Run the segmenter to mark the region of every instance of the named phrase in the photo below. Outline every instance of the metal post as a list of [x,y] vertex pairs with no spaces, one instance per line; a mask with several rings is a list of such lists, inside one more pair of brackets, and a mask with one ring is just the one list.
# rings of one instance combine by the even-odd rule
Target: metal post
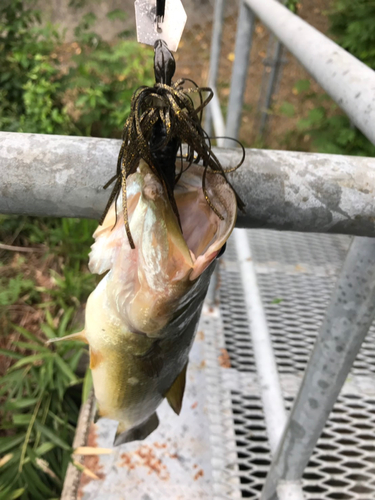
[[[269,115],[269,110],[271,106],[273,94],[275,93],[276,84],[279,78],[282,65],[283,45],[278,41],[276,41],[274,52],[271,63],[271,72],[269,76],[264,105],[263,106],[261,102],[260,110],[261,112],[259,130],[259,135],[263,136],[265,131]],[[266,72],[266,67],[264,71]]]
[[[216,142],[218,147],[224,147],[225,123],[221,109],[220,104],[217,93],[214,87],[214,96],[210,104],[210,109],[214,130],[215,135],[217,138]],[[206,131],[207,133],[207,128]]]
[[[256,273],[246,232],[243,228],[234,230],[234,236],[241,273],[244,296],[250,327],[259,383],[261,387],[261,393],[270,446],[273,456],[276,450],[287,420],[286,412],[271,339],[257,282]],[[280,500],[304,500],[300,485],[294,481],[288,485],[288,489],[280,494]]]
[[[235,49],[235,58],[233,66],[229,99],[227,117],[226,136],[237,139],[239,134],[240,122],[249,64],[249,57],[252,41],[254,26],[254,17],[251,11],[246,5],[244,0],[241,1],[239,12]],[[226,140],[224,145],[227,147],[233,146],[232,141]]]
[[278,450],[273,461],[260,500],[277,500],[277,490],[280,480],[291,481],[299,479],[302,475],[339,393],[375,316],[375,238],[356,238],[352,243],[346,259],[309,361],[297,396]]
[[[214,8],[214,18],[212,31],[212,35],[210,59],[210,65],[208,83],[209,87],[216,87],[217,80],[219,69],[221,46],[222,33],[226,0],[216,0]],[[212,135],[212,115],[211,106],[208,106],[207,110],[206,110],[204,127],[208,135]]]
[[275,0],[244,0],[249,7],[285,46],[300,62],[312,76],[346,113],[355,124],[368,138],[371,142],[375,143],[375,72],[336,44]]

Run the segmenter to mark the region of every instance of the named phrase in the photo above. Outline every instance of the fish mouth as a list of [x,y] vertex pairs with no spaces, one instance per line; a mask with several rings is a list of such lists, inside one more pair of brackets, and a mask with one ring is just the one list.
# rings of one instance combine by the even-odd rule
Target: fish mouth
[[189,280],[195,280],[209,265],[217,256],[229,237],[235,225],[237,213],[237,205],[235,195],[231,187],[221,175],[209,172],[206,175],[206,189],[210,201],[222,218],[217,215],[208,202],[202,187],[203,166],[192,164],[183,174],[175,188],[174,194],[179,214],[183,238],[186,245],[189,250],[192,262],[192,270],[189,276]]
[[126,261],[133,261],[132,273],[137,265],[149,277],[148,284],[152,287],[151,279],[158,288],[186,278],[191,281],[196,280],[217,256],[229,237],[235,225],[237,213],[237,204],[235,195],[231,187],[221,175],[207,171],[205,184],[207,195],[221,218],[215,212],[208,203],[202,187],[203,166],[182,164],[183,172],[175,187],[174,194],[180,220],[179,223],[161,182],[149,166],[141,159],[137,172],[129,176],[127,184],[127,211],[132,235],[136,246],[135,250],[131,250],[124,227],[122,196],[118,198],[116,207],[113,203],[103,223],[94,234],[95,241],[90,256],[89,267],[92,273],[102,274],[112,268],[119,252],[123,254]]

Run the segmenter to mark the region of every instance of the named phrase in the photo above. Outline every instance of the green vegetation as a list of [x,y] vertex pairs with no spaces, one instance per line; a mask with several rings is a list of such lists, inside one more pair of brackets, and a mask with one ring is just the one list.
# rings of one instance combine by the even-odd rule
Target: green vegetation
[[[152,83],[152,59],[150,51],[133,41],[120,39],[114,44],[107,43],[91,30],[96,19],[93,14],[85,14],[75,31],[76,41],[70,44],[66,44],[56,28],[49,24],[41,26],[40,12],[30,8],[29,2],[22,0],[13,0],[0,9],[0,129],[9,131],[100,136],[105,137],[119,136],[129,110],[129,102],[134,89],[141,83],[147,85]],[[111,20],[124,17],[124,11],[117,10],[107,14]]]
[[[302,141],[301,138],[307,135],[310,138],[312,150],[323,153],[332,154],[341,154],[357,156],[375,156],[375,147],[350,121],[347,117],[331,99],[327,95],[314,93],[310,89],[310,84],[309,80],[300,80],[295,83],[294,89],[295,93],[300,95],[301,100],[314,106],[308,111],[306,116],[298,120],[297,127],[297,134],[294,132],[287,137],[288,145],[299,150],[299,145]],[[285,102],[279,107],[279,112],[284,115],[290,117],[294,116],[295,111],[294,107],[291,103]]]
[[375,69],[375,32],[374,28],[375,10],[375,2],[367,0],[336,0],[333,10],[330,14],[331,28],[332,35],[335,35],[337,42],[345,49],[373,69]]
[[[0,355],[2,371],[9,366],[0,381],[1,414],[0,443],[0,500],[6,500],[10,498],[33,499],[59,498],[67,465],[70,461],[71,447],[80,405],[84,370],[80,373],[76,370],[86,351],[80,343],[64,342],[45,347],[45,339],[67,335],[77,330],[78,324],[82,325],[82,305],[95,285],[95,277],[87,272],[87,255],[96,221],[69,219],[35,219],[27,217],[0,217],[0,242],[12,241],[13,245],[35,248],[35,252],[24,254],[6,251],[0,254],[1,277],[0,284],[0,327],[2,332]],[[19,325],[26,323],[27,328]]]
[[[0,350],[0,500],[56,499],[60,497],[65,472],[71,457],[71,446],[82,396],[85,350],[81,343],[58,343],[47,347],[44,342],[49,338],[66,335],[82,328],[84,303],[97,282],[87,269],[88,252],[97,222],[87,220],[0,216]],[[0,5],[0,130],[6,131],[118,137],[128,113],[130,97],[137,86],[152,83],[152,52],[122,37],[114,44],[105,43],[92,29],[95,18],[91,13],[84,16],[75,32],[75,43],[66,43],[55,26],[42,24],[40,15],[31,1],[13,0]],[[107,15],[111,19],[123,18],[124,12],[117,10]],[[31,252],[19,252],[16,247],[30,248]],[[85,393],[89,384],[83,383]]]
[[[288,145],[293,148],[298,149],[303,137],[310,137],[312,150],[324,153],[360,156],[375,156],[375,146],[355,127],[341,110],[328,97],[311,92],[309,80],[301,80],[295,83],[295,91],[300,95],[302,99],[313,104],[313,107],[303,119],[298,121],[298,134],[290,134],[287,138]],[[375,2],[366,0],[336,0],[329,15],[331,25],[330,30],[340,45],[370,67],[375,70],[375,31],[373,27],[373,21],[375,17]],[[289,103],[283,103],[279,111],[286,116],[293,116],[293,106]]]

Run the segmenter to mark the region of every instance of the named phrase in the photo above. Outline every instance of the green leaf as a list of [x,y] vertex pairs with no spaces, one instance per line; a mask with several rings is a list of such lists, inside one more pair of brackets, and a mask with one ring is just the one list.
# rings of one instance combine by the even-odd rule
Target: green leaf
[[18,435],[7,437],[1,437],[0,440],[0,454],[4,454],[6,452],[19,445],[24,439],[24,434],[20,435]]
[[50,429],[39,422],[35,420],[35,425],[38,430],[39,431],[50,441],[58,446],[63,449],[69,451],[71,450],[71,448],[66,442],[61,439]]
[[0,349],[0,354],[5,355],[3,356],[9,357],[15,359],[22,359],[24,356],[22,354],[13,352],[13,351],[5,349]]
[[58,329],[58,336],[60,337],[66,334],[67,325],[73,315],[74,309],[71,307],[66,310],[60,322]]
[[56,331],[48,325],[46,324],[42,324],[40,327],[43,332],[49,339],[54,338],[57,336],[56,333]]
[[24,398],[15,400],[8,401],[4,404],[4,408],[8,410],[19,409],[27,408],[28,407],[33,406],[37,403],[38,399],[39,398],[28,398]]
[[49,452],[55,448],[56,446],[56,444],[49,442],[44,442],[43,444],[38,447],[35,451],[36,455],[41,456]]
[[112,21],[117,20],[125,21],[127,18],[128,17],[126,12],[123,10],[119,9],[115,9],[108,13],[107,14],[107,18]]
[[41,480],[33,465],[30,463],[26,463],[24,467],[25,474],[28,478],[28,488],[31,484],[35,488],[33,494],[39,499],[44,500],[53,496],[53,490],[47,487],[45,483]]
[[295,109],[294,105],[285,101],[280,105],[279,112],[283,115],[284,115],[288,117],[293,117],[295,113]]
[[47,358],[51,356],[51,352],[47,353],[42,354],[37,354],[25,357],[21,359],[9,369],[13,371],[25,365],[37,363],[36,362],[42,361]]
[[310,120],[311,125],[317,125],[325,116],[325,109],[320,107],[321,108],[315,108],[309,111],[308,118],[309,122]]
[[25,491],[25,488],[20,488],[16,490],[13,490],[15,491],[9,493],[7,497],[8,500],[15,500],[21,496]]
[[85,403],[88,399],[93,386],[92,373],[90,368],[88,368],[85,375],[83,384],[82,393],[82,403]]
[[310,88],[311,84],[310,80],[304,79],[300,79],[302,80],[298,80],[294,86],[294,88],[297,92],[297,94],[308,91]]
[[284,299],[280,298],[276,298],[272,300],[271,303],[272,304],[278,304],[284,301]]
[[27,414],[14,414],[13,413],[12,418],[14,425],[19,426],[29,425],[31,419],[31,415]]
[[20,341],[16,341],[11,344],[22,349],[26,349],[31,350],[42,352],[50,352],[50,349],[49,351],[48,347],[30,342],[30,343]]
[[42,340],[24,328],[20,326],[13,324],[12,325],[12,326],[16,331],[20,333],[26,338],[39,344],[43,345],[43,344]]
[[79,381],[77,377],[70,368],[65,362],[59,355],[55,355],[55,362],[61,371],[63,373],[68,377],[71,383],[75,383]]

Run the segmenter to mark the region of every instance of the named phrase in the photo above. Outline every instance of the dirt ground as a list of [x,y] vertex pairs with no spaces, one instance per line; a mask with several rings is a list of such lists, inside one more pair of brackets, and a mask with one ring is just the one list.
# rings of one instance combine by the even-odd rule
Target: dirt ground
[[[314,106],[312,101],[308,99],[303,99],[293,86],[300,80],[307,80],[311,82],[310,90],[314,93],[322,93],[321,89],[292,55],[284,51],[282,73],[274,99],[266,133],[261,141],[258,136],[259,116],[258,110],[259,100],[262,88],[262,79],[269,40],[269,31],[257,20],[251,51],[247,85],[244,102],[240,138],[245,146],[265,147],[273,149],[304,149],[309,151],[309,136],[302,137],[302,144],[297,145],[293,137],[299,119],[306,116],[309,110]],[[184,34],[179,50],[176,55],[177,63],[176,77],[190,77],[200,85],[206,85],[208,76],[212,25],[208,22],[205,28],[201,25],[194,27]],[[235,42],[237,18],[233,16],[228,16],[225,21],[218,81],[217,86],[221,103],[224,111],[230,90],[230,82]],[[299,6],[298,15],[321,32],[328,33],[329,21],[326,14],[330,8],[331,0],[303,0]],[[280,106],[286,102],[292,104],[295,111],[293,116],[287,116],[280,112]]]

